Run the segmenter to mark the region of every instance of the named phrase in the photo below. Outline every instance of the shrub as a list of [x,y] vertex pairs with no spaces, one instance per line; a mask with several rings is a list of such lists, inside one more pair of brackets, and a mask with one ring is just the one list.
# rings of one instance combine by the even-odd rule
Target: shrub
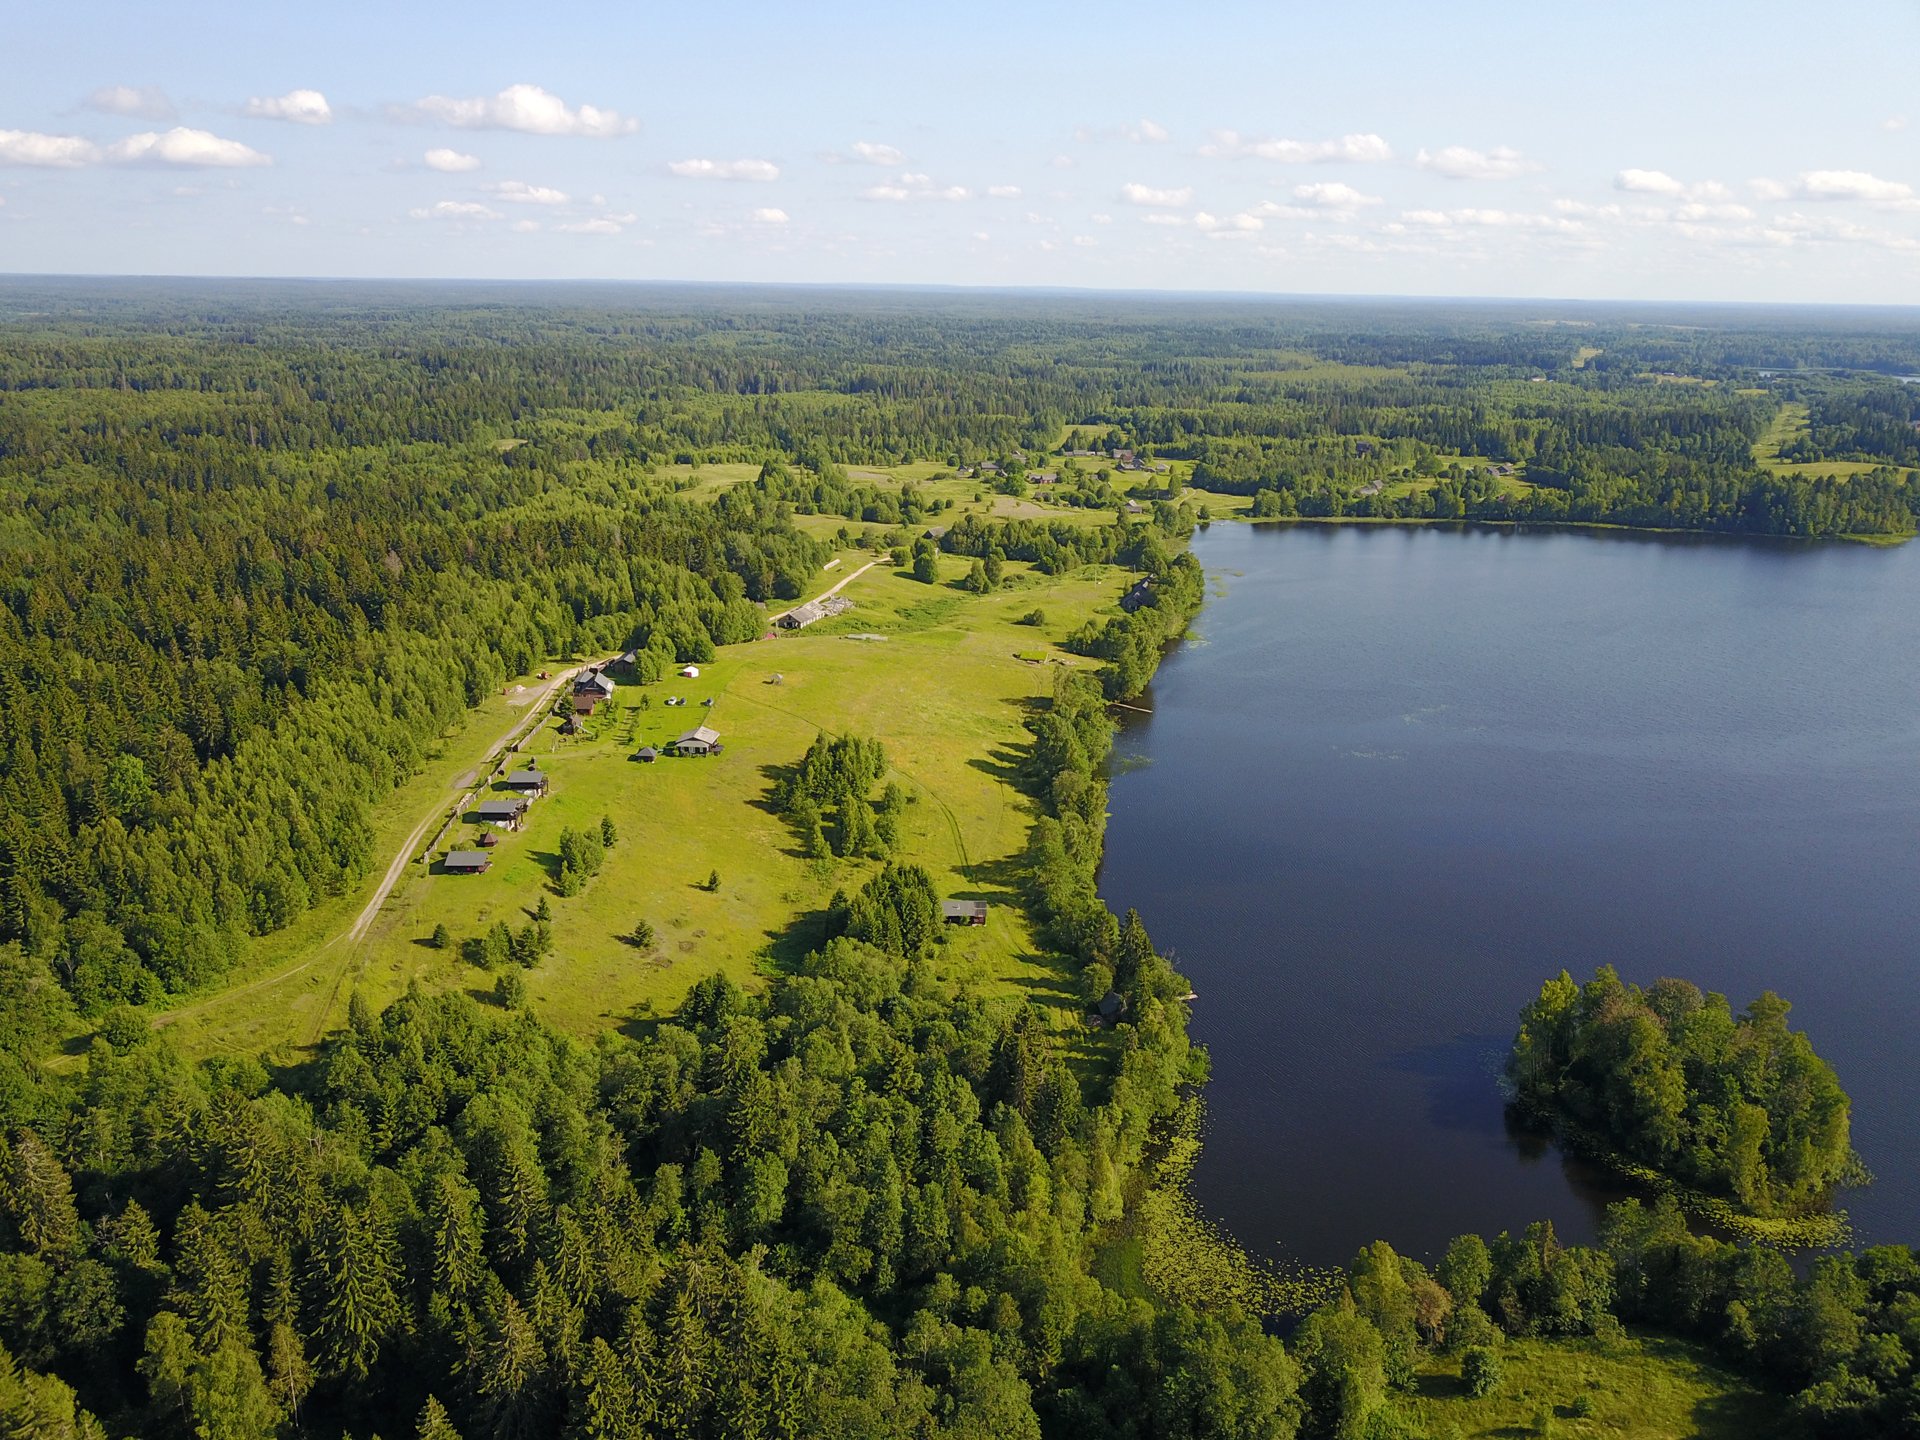
[[1475,1398],[1483,1398],[1492,1394],[1499,1388],[1503,1378],[1504,1366],[1499,1352],[1489,1347],[1481,1346],[1466,1350],[1462,1364],[1462,1379],[1469,1395]]
[[496,1003],[507,1009],[517,1009],[524,1005],[527,997],[527,984],[522,972],[510,969],[502,972],[496,980],[493,993]]
[[429,945],[438,950],[444,950],[449,948],[451,944],[451,936],[448,928],[443,922],[435,926],[429,940]]

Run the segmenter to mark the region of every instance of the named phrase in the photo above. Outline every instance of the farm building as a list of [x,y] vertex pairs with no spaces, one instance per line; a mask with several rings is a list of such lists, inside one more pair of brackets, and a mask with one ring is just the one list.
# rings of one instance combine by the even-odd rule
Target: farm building
[[447,873],[483,873],[490,868],[491,858],[481,850],[455,850],[449,852],[442,866]]
[[982,926],[986,924],[988,907],[984,900],[947,900],[942,903],[942,915],[944,923],[957,925]]
[[686,678],[691,679],[699,677],[700,671],[697,665],[690,664],[683,667],[678,671],[678,675],[682,678]]
[[819,620],[843,613],[853,608],[853,602],[843,596],[833,595],[805,603],[785,613],[777,619],[776,624],[789,630],[803,628]]
[[719,733],[711,728],[703,725],[683,734],[674,741],[670,747],[677,755],[707,755],[719,749]]
[[507,786],[517,794],[532,797],[548,794],[550,779],[546,773],[531,765],[527,768],[510,774],[504,779]]
[[1038,485],[1051,485],[1056,483],[1059,477],[1057,472],[1051,471],[1037,471],[1028,473],[1026,478],[1030,483]]
[[576,715],[591,715],[603,697],[596,691],[589,690],[576,692],[572,698],[573,709]]
[[596,668],[584,672],[576,678],[573,688],[576,696],[583,694],[592,694],[598,699],[610,698],[617,688],[615,682],[600,670]]
[[517,829],[528,805],[527,800],[517,797],[483,800],[474,809],[474,815],[482,823],[501,825]]
[[559,729],[563,735],[577,735],[581,733],[583,728],[578,714],[566,718]]
[[659,753],[653,746],[643,746],[636,753],[636,758],[644,763],[652,763],[656,761]]
[[1152,592],[1153,582],[1152,576],[1141,578],[1123,597],[1120,603],[1124,612],[1131,614],[1147,604]]

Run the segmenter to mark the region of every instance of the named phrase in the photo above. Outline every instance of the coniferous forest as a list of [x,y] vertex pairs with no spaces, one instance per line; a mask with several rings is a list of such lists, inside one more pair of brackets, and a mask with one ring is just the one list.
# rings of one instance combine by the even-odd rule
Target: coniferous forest
[[[1506,1343],[1653,1330],[1690,1337],[1766,1389],[1808,1434],[1898,1435],[1920,1426],[1920,1263],[1905,1245],[1793,1264],[1773,1250],[1695,1235],[1671,1201],[1619,1208],[1597,1247],[1560,1245],[1549,1227],[1456,1243],[1434,1267],[1372,1245],[1303,1319],[1110,1284],[1095,1256],[1138,1204],[1207,1065],[1186,1040],[1185,983],[1134,915],[1097,898],[1113,702],[1137,696],[1204,597],[1187,543],[1200,506],[1249,500],[1257,518],[1619,525],[1813,539],[1910,537],[1920,515],[1920,341],[1871,313],[1184,301],[597,287],[215,284],[0,281],[0,1203],[0,1422],[17,1435],[511,1437],[1378,1436],[1418,1434],[1397,1403],[1434,1355],[1490,1378]],[[1037,811],[1020,888],[1046,942],[1125,1014],[1111,1045],[1065,1054],[1030,1011],[937,975],[938,895],[924,871],[893,862],[835,904],[805,956],[751,990],[709,977],[672,1013],[582,1042],[517,1003],[412,994],[298,1057],[185,1058],[147,1016],[223,983],[254,945],[379,867],[369,815],[464,710],[551,657],[635,652],[653,673],[761,635],[770,609],[803,595],[832,550],[794,516],[838,516],[912,563],[915,543],[975,562],[968,585],[986,591],[1011,559],[1050,575],[1105,563],[1133,572],[1128,606],[1066,641],[1085,660],[1032,715],[1015,782]],[[1742,1014],[1676,981],[1636,991],[1605,975],[1582,992],[1563,976],[1527,1011],[1514,1069],[1524,1099],[1573,1114],[1623,1149],[1762,1214],[1814,1204],[1847,1160],[1846,1096],[1768,996]],[[771,806],[811,851],[885,858],[905,799],[882,788],[888,736],[820,738]],[[943,516],[938,500],[854,472],[918,460],[1021,488],[1026,464],[1082,453],[1054,499],[1102,522]],[[758,465],[758,479],[700,495],[686,466]]]

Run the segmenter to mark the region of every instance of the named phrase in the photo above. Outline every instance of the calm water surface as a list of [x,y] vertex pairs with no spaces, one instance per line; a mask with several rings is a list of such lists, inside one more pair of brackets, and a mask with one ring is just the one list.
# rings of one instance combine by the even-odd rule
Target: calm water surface
[[1920,1238],[1920,549],[1414,528],[1231,525],[1196,539],[1214,594],[1121,737],[1102,890],[1116,907],[1135,906],[1199,991],[1192,1031],[1213,1053],[1209,1139],[1195,1182],[1200,1202],[1253,1248],[1316,1263],[1341,1263],[1375,1237],[1424,1255],[1465,1229],[1489,1234],[1546,1216],[1569,1238],[1591,1238],[1611,1183],[1506,1127],[1496,1074],[1521,1006],[1562,966],[1584,979],[1602,962],[1640,983],[1681,974],[1742,1004],[1775,988],[1855,1099],[1854,1138],[1877,1183],[1843,1197],[1862,1242]]

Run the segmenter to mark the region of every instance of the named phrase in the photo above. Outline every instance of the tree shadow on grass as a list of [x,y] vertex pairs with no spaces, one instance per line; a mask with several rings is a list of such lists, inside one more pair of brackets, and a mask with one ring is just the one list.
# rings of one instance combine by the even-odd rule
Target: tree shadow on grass
[[764,932],[767,942],[764,953],[772,970],[783,975],[797,974],[802,961],[809,955],[823,948],[828,941],[829,910],[825,906],[803,912],[784,928]]
[[1010,787],[1027,798],[1026,776],[1022,768],[1025,757],[1023,753],[1010,747],[998,747],[984,756],[976,756],[969,759],[967,765]]

